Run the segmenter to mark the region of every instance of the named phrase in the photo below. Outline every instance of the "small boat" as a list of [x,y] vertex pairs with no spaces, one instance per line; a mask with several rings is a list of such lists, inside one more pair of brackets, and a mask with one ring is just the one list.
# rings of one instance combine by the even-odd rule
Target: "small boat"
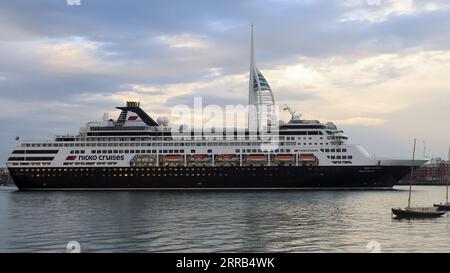
[[446,211],[442,211],[435,207],[408,207],[403,209],[401,208],[392,208],[392,213],[399,218],[435,218],[440,217],[447,213]]
[[394,215],[398,218],[435,218],[440,217],[446,213],[446,211],[441,211],[434,207],[411,207],[411,199],[412,191],[413,177],[414,171],[413,164],[415,157],[416,143],[416,139],[414,139],[414,143],[412,159],[411,168],[411,174],[409,190],[408,206],[404,209],[400,208],[392,208],[391,210]]
[[446,203],[444,204],[434,204],[434,208],[435,207],[440,211],[450,211],[450,203]]

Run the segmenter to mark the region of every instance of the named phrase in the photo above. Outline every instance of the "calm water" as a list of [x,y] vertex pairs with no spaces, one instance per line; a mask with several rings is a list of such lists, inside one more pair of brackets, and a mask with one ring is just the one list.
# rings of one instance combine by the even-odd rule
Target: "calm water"
[[[398,187],[392,191],[284,191],[256,192],[20,192],[12,188],[0,188],[0,252],[65,252],[67,242],[74,240],[81,243],[82,252],[367,252],[366,246],[370,240],[379,241],[382,252],[450,252],[450,220],[448,216],[439,219],[425,220],[396,220],[391,218],[390,207],[405,206],[408,194],[407,187]],[[445,187],[415,187],[413,194],[413,205],[430,205],[444,198]]]

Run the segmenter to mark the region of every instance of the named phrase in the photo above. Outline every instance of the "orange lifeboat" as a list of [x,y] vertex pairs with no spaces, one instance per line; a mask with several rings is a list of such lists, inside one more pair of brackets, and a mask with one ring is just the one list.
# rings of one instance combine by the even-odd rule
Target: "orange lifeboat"
[[305,162],[312,162],[316,161],[316,157],[312,154],[302,154],[299,156],[299,160]]
[[281,161],[294,161],[295,159],[296,158],[292,155],[276,155],[275,158],[276,160]]
[[164,156],[164,161],[171,162],[178,162],[183,161],[183,157],[180,155],[168,155]]
[[259,162],[260,161],[267,161],[267,156],[265,155],[249,155],[247,159],[249,161]]
[[232,161],[237,160],[239,159],[239,155],[231,154],[222,154],[224,155],[219,155],[217,159],[217,160],[222,161]]
[[209,159],[209,155],[203,154],[194,154],[193,156],[192,154],[192,159],[195,160],[205,160]]

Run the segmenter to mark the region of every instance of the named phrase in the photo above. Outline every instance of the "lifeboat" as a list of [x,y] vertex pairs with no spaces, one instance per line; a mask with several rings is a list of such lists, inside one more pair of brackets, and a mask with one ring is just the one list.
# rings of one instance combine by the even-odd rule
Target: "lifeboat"
[[317,158],[312,154],[303,154],[299,155],[299,160],[303,162],[312,162],[316,161]]
[[217,158],[218,161],[234,161],[239,160],[239,155],[231,154],[222,154],[224,155],[219,155]]
[[267,159],[267,156],[265,155],[249,155],[247,158],[248,161],[252,161],[254,162],[265,161],[266,163]]
[[275,158],[278,161],[295,161],[295,157],[292,155],[276,155]]
[[183,161],[183,157],[180,155],[168,155],[164,156],[164,161],[169,162],[179,162]]
[[205,154],[195,154],[190,157],[194,160],[198,160],[201,161],[205,160],[209,160],[210,156],[209,158],[209,155]]

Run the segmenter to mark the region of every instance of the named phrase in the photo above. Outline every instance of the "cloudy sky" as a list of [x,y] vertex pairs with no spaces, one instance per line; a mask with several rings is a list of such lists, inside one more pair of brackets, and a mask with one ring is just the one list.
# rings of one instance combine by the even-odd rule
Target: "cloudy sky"
[[446,156],[450,138],[450,0],[244,0],[240,1],[220,0],[161,1],[131,0],[81,0],[81,5],[68,5],[66,0],[15,0],[0,2],[0,163],[4,163],[18,135],[23,139],[46,139],[56,134],[75,133],[85,122],[102,118],[104,111],[117,116],[113,107],[122,105],[127,100],[139,99],[144,109],[155,117],[168,116],[173,106],[180,104],[193,104],[193,96],[202,97],[205,104],[243,104],[247,102],[250,34],[250,24],[255,25],[256,63],[270,83],[279,104],[288,103],[307,118],[333,121],[349,135],[351,143],[363,144],[371,154],[409,156],[413,137],[419,138],[419,153],[423,156],[423,139],[426,143],[426,155]]

